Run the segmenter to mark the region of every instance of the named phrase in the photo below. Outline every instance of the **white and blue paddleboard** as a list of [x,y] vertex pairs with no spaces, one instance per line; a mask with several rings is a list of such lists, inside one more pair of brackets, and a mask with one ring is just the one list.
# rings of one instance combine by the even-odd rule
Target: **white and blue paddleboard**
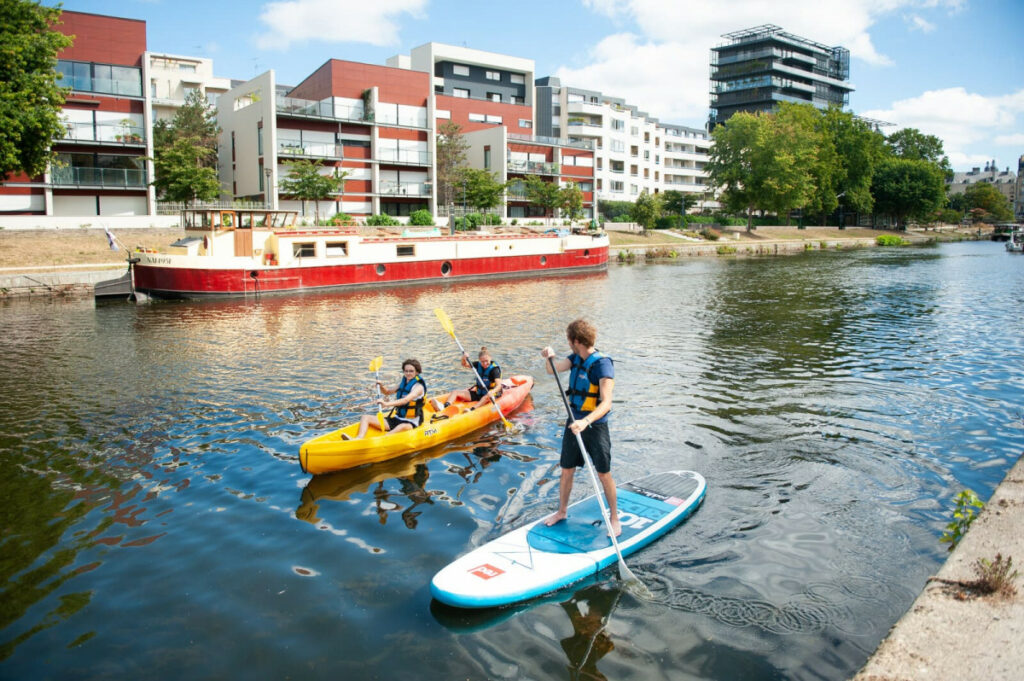
[[[543,518],[512,531],[462,556],[437,573],[430,584],[433,598],[447,605],[464,608],[485,608],[505,605],[536,597],[578,581],[617,562],[617,556],[604,524],[597,497],[591,496],[570,505],[566,520],[549,527],[543,524]],[[688,517],[700,504],[706,492],[706,482],[701,474],[691,471],[674,471],[654,474],[618,485],[617,500],[622,533],[618,538],[620,550],[626,556],[651,543]]]

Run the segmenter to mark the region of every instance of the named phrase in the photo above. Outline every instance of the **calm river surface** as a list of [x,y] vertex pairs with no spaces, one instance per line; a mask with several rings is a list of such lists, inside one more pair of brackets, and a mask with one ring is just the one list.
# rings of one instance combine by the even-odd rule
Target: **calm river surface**
[[[956,494],[970,486],[985,500],[1024,449],[1024,260],[987,241],[907,249],[870,249],[762,259],[709,259],[613,268],[599,275],[226,301],[95,306],[91,301],[21,301],[0,305],[0,436],[2,500],[0,679],[846,679],[857,670],[946,557],[940,537]],[[651,601],[620,592],[613,572],[515,609],[465,616],[431,604],[430,577],[456,556],[556,507],[562,404],[538,354],[546,343],[565,350],[564,326],[579,314],[597,322],[600,348],[616,359],[613,472],[620,481],[662,469],[695,469],[709,481],[706,502],[687,523],[627,561],[654,594]],[[434,388],[470,385],[454,345],[431,311],[443,307],[470,353],[484,343],[506,372],[537,376],[531,408],[513,418],[525,428],[511,437],[498,425],[446,447],[374,467],[310,478],[298,466],[298,446],[369,409],[367,363],[381,354],[389,382],[397,379],[402,358],[417,357]],[[581,473],[575,492],[590,493],[588,477]]]

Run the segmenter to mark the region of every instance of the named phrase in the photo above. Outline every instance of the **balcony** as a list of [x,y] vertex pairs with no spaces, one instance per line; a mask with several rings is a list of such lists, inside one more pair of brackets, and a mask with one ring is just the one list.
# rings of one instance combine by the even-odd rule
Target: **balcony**
[[602,116],[606,111],[603,105],[596,103],[581,101],[571,101],[567,103],[566,111],[571,114],[581,113]]
[[508,140],[512,142],[524,142],[536,144],[542,144],[550,146],[567,147],[586,149],[593,149],[594,147],[592,140],[570,140],[562,138],[549,137],[545,136],[526,135],[517,133],[507,133]]
[[431,156],[429,152],[425,151],[388,149],[382,149],[378,148],[376,152],[376,159],[381,163],[426,166],[430,164]]
[[278,147],[278,155],[300,158],[343,159],[343,146],[335,144],[303,144],[292,142],[279,142]]
[[560,175],[560,164],[549,162],[522,161],[509,159],[507,162],[507,169],[508,173],[551,175]]
[[431,195],[431,189],[432,185],[428,182],[420,183],[386,182],[382,183],[379,189],[380,196],[397,196],[428,197]]
[[145,170],[137,169],[107,168],[72,166],[54,168],[51,174],[51,181],[54,186],[67,187],[94,187],[109,188],[142,189],[146,188],[148,184]]
[[140,126],[128,126],[120,124],[99,124],[79,122],[67,122],[66,126],[67,132],[65,136],[60,142],[83,143],[104,143],[145,147],[145,130]]
[[364,108],[353,106],[349,107],[335,106],[331,100],[318,101],[278,96],[276,100],[277,114],[282,115],[308,118],[367,122],[371,120],[366,117]]

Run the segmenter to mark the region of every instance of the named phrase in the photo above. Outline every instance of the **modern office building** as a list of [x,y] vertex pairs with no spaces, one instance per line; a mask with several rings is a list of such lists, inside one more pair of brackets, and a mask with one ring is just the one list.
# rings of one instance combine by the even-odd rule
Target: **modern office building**
[[14,176],[0,187],[0,213],[61,216],[142,215],[155,213],[155,194],[149,183],[152,176],[152,151],[147,99],[143,88],[146,66],[146,24],[142,21],[85,13],[65,11],[55,29],[74,37],[74,42],[58,55],[57,70],[62,76],[61,85],[72,88],[62,108],[67,131],[65,137],[52,146],[59,163],[40,177]]
[[727,42],[711,49],[710,65],[711,108],[709,120],[709,131],[738,111],[772,111],[782,102],[809,103],[823,109],[830,106],[847,107],[849,94],[854,88],[849,82],[849,50],[839,46],[829,47],[783,31],[780,27],[768,24],[723,35]]
[[565,135],[570,142],[588,141],[595,148],[595,194],[598,200],[617,200],[634,201],[644,190],[651,194],[672,190],[704,195],[707,176],[705,169],[711,142],[705,130],[661,123],[657,119],[620,98],[605,95],[601,92],[563,85],[558,77],[547,77],[537,80],[537,131],[539,135],[559,137]]

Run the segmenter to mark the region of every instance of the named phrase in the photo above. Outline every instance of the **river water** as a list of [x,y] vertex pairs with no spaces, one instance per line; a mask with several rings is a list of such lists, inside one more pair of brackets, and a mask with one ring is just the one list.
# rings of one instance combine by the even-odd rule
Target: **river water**
[[[2,499],[0,677],[7,679],[578,679],[846,679],[858,669],[946,557],[939,540],[957,493],[969,486],[985,500],[1024,449],[1024,317],[1024,259],[988,241],[903,249],[870,249],[759,259],[699,259],[620,267],[594,275],[240,300],[95,306],[91,301],[15,301],[0,306]],[[654,595],[646,600],[620,590],[614,572],[513,609],[464,615],[430,602],[430,577],[454,557],[556,507],[562,404],[538,354],[544,344],[565,350],[564,326],[581,314],[599,326],[599,348],[616,358],[613,471],[619,481],[670,468],[698,470],[708,480],[708,498],[688,522],[626,562]],[[524,430],[510,436],[498,425],[442,448],[377,466],[310,478],[297,465],[298,446],[369,409],[369,361],[380,354],[388,381],[396,381],[403,357],[417,357],[433,388],[470,385],[454,345],[431,311],[442,306],[470,353],[484,343],[505,372],[537,376],[531,405],[513,418]],[[580,473],[576,494],[589,493],[588,477]]]

